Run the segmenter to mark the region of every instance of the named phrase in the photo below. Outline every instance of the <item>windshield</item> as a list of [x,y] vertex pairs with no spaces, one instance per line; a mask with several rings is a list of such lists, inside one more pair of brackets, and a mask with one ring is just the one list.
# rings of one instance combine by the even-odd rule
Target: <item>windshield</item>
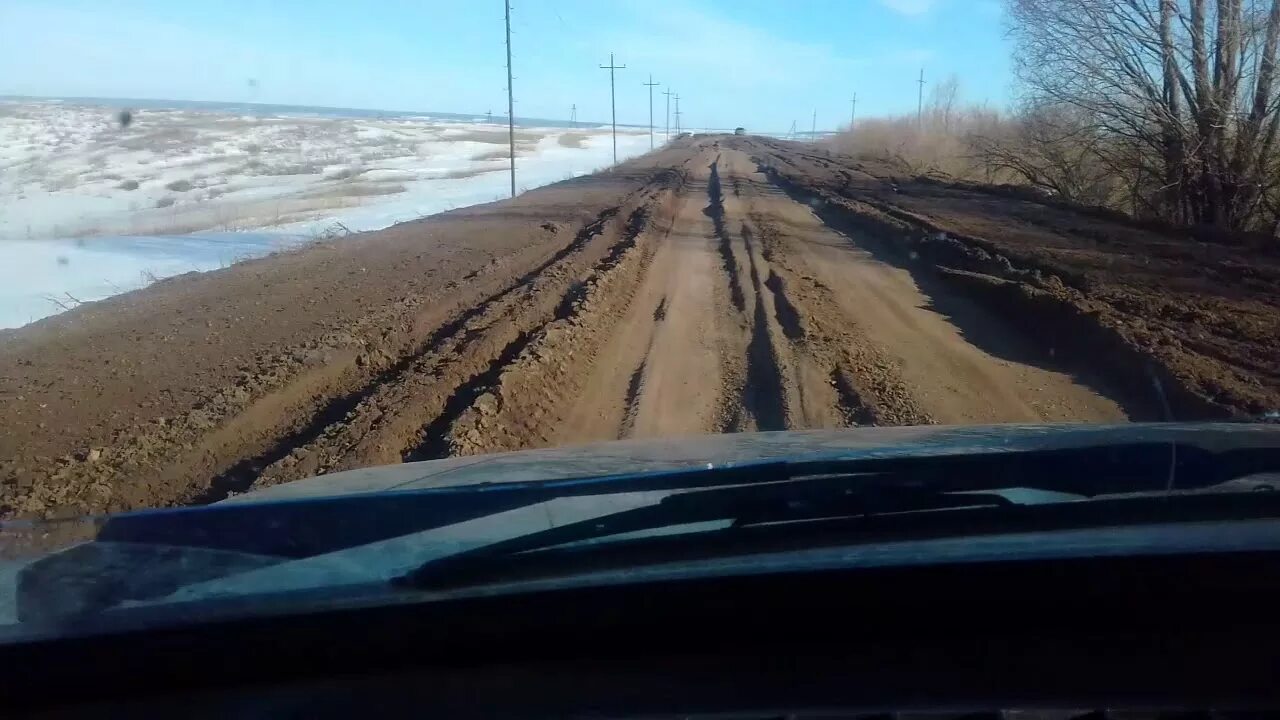
[[[1161,479],[1136,490],[1103,465],[1087,472],[1115,484],[1086,496],[1180,492],[1193,477],[1176,449],[1219,421],[1245,427],[1280,419],[1280,91],[1275,76],[1280,0],[1205,3],[1197,0],[863,0],[800,13],[782,3],[691,0],[674,5],[564,1],[478,4],[6,0],[0,8],[0,513],[13,566],[96,542],[109,514],[177,508],[231,508],[443,487],[621,476],[893,452],[958,456],[996,450],[1154,442],[1146,469]],[[214,567],[240,558],[263,576],[279,570],[274,551],[200,547]],[[738,522],[715,503],[713,517],[664,519],[655,525]],[[909,512],[959,510],[934,492]],[[1215,483],[1276,469],[1262,460]],[[1215,434],[1210,453],[1238,445]]]

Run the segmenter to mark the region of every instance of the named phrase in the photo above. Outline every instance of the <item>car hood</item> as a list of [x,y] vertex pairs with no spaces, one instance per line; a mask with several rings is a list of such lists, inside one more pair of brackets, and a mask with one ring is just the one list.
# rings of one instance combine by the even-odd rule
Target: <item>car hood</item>
[[229,498],[224,503],[301,499],[360,493],[507,482],[519,482],[640,473],[728,465],[778,458],[824,455],[892,456],[1067,448],[1110,443],[1190,441],[1209,450],[1280,442],[1280,426],[1234,423],[1139,423],[1112,425],[1074,424],[879,427],[802,431],[741,433],[658,439],[632,439],[584,445],[470,456],[345,471],[260,489]]
[[[933,426],[754,433],[657,440],[636,440],[448,459],[342,472],[249,492],[212,507],[159,510],[7,528],[11,562],[0,561],[0,632],[19,617],[19,587],[30,617],[75,616],[105,597],[145,604],[247,596],[391,580],[431,560],[519,536],[655,504],[677,489],[636,486],[635,476],[653,472],[749,464],[771,459],[896,458],[1170,443],[1170,461],[1179,445],[1215,451],[1280,447],[1280,427],[1231,423],[937,427]],[[591,478],[594,492],[537,493],[537,481]],[[505,489],[528,495],[507,498],[505,492],[379,494],[447,487],[493,488],[504,483],[534,483]],[[1163,466],[1163,454],[1151,460]]]

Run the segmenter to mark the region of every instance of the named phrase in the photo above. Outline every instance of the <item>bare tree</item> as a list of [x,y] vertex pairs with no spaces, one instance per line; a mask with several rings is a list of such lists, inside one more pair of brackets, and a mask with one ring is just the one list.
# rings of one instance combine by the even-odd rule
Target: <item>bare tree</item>
[[1261,216],[1278,203],[1273,199],[1278,113],[1275,83],[1275,58],[1280,35],[1280,0],[1008,0],[1011,26],[1017,45],[1016,66],[1031,105],[1068,106],[1082,112],[1100,160],[1121,175],[1141,180],[1132,194],[1167,219],[1236,229],[1272,222]]
[[951,133],[957,102],[959,98],[960,84],[958,77],[953,73],[945,80],[935,85],[930,93],[928,109],[930,123],[941,128],[943,133]]
[[1010,171],[1019,179],[1065,200],[1092,205],[1110,205],[1117,198],[1117,175],[1099,159],[1106,154],[1101,145],[1106,141],[1085,119],[1078,109],[1064,105],[1046,106],[1028,109],[999,128],[969,136],[969,143],[975,155],[992,168]]

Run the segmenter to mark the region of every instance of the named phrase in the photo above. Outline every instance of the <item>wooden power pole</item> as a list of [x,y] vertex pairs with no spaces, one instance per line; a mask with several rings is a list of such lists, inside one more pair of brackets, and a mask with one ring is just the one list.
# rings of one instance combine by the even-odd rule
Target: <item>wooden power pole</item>
[[514,137],[513,88],[512,56],[511,47],[511,11],[510,0],[505,0],[506,55],[507,62],[508,88],[508,115],[509,137],[510,171],[510,191],[513,198],[516,194],[516,171],[515,167],[516,157]]
[[918,93],[918,104],[917,123],[918,129],[922,129],[922,116],[923,88],[925,83],[924,76],[924,69],[921,68],[918,82],[919,86]]
[[666,142],[670,143],[671,119],[671,111],[670,106],[672,93],[669,88],[668,90],[661,93],[666,96],[666,120],[665,124],[666,128],[665,132]]
[[652,81],[652,77],[650,73],[649,81],[643,84],[648,87],[649,95],[649,130],[651,150],[654,146],[653,129],[653,92],[652,88],[660,84]]
[[612,132],[613,146],[613,163],[617,164],[616,131],[616,115],[615,70],[620,69],[626,69],[625,65],[617,66],[614,61],[614,54],[611,53],[610,60],[610,64],[606,66],[600,66],[601,69],[608,69],[610,73],[611,99]]

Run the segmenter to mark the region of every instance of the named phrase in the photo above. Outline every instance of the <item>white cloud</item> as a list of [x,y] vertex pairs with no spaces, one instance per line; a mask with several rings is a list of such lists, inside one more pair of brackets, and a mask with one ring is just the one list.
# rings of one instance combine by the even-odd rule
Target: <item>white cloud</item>
[[878,0],[882,5],[898,13],[911,16],[920,16],[928,13],[939,4],[939,0]]

